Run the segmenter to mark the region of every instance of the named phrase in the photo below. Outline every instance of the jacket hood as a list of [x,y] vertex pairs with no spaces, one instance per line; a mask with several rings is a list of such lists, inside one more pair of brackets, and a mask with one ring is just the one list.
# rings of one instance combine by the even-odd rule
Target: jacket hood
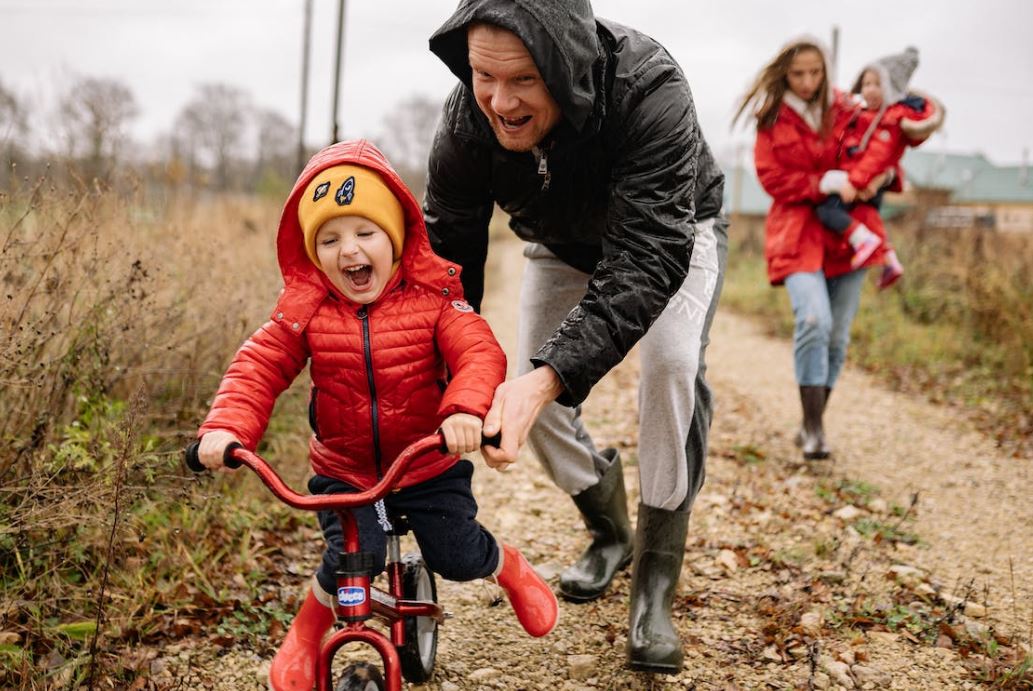
[[311,158],[296,182],[283,208],[279,225],[277,240],[278,261],[285,286],[285,293],[302,293],[319,300],[326,296],[328,290],[341,299],[345,299],[321,270],[314,265],[306,253],[303,234],[298,217],[298,206],[300,198],[311,181],[324,169],[343,164],[359,165],[376,171],[398,200],[404,212],[405,238],[399,269],[385,287],[384,295],[404,279],[424,284],[456,299],[462,299],[462,291],[459,279],[459,267],[438,257],[431,249],[421,209],[417,201],[380,151],[368,140],[352,140],[338,143],[323,149]]
[[468,89],[472,90],[472,77],[468,59],[467,30],[471,24],[483,22],[504,28],[517,35],[527,47],[552,96],[559,105],[566,120],[580,133],[593,111],[596,93],[592,69],[601,55],[594,14],[588,0],[463,0],[455,12],[429,39],[430,50],[440,58]]

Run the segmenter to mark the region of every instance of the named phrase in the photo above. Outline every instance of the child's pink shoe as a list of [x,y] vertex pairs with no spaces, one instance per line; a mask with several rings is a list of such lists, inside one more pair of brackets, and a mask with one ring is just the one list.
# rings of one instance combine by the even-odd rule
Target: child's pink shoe
[[904,270],[894,250],[889,250],[886,254],[885,264],[877,286],[879,290],[887,289],[893,285],[902,277]]
[[863,224],[859,223],[855,229],[849,235],[848,240],[854,252],[851,258],[850,265],[852,270],[857,270],[862,266],[883,243],[882,239]]
[[541,578],[518,550],[508,545],[502,545],[503,568],[497,577],[497,582],[505,591],[519,621],[527,633],[534,637],[542,637],[551,632],[558,621],[558,601],[549,585]]

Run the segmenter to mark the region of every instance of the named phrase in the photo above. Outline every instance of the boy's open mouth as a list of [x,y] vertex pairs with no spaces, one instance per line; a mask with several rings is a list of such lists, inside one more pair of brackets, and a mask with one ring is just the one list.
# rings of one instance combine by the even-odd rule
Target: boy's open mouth
[[346,268],[343,273],[349,282],[357,289],[362,289],[368,287],[371,282],[372,276],[372,265],[364,264]]

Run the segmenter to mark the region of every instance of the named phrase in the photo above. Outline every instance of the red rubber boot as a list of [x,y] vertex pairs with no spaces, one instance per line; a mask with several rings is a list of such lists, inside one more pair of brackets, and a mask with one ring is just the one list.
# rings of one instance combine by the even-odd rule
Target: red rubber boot
[[497,576],[497,582],[504,590],[520,623],[528,634],[534,637],[544,637],[553,630],[558,620],[558,604],[557,599],[549,585],[535,572],[533,568],[516,548],[508,545],[502,545],[503,568]]
[[322,639],[334,622],[335,616],[333,610],[322,603],[310,589],[271,665],[269,675],[270,688],[274,691],[311,691],[315,684],[316,661]]

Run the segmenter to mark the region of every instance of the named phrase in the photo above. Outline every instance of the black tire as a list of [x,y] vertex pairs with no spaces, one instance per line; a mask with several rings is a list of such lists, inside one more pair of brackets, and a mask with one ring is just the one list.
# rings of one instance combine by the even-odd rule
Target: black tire
[[[404,678],[411,683],[422,683],[430,679],[433,673],[438,641],[438,623],[433,617],[405,617],[405,644],[397,648]],[[405,554],[402,560],[402,599],[437,602],[436,585],[434,575],[427,567],[418,553]]]
[[384,691],[386,687],[382,674],[376,666],[363,662],[348,665],[344,670],[334,691]]

